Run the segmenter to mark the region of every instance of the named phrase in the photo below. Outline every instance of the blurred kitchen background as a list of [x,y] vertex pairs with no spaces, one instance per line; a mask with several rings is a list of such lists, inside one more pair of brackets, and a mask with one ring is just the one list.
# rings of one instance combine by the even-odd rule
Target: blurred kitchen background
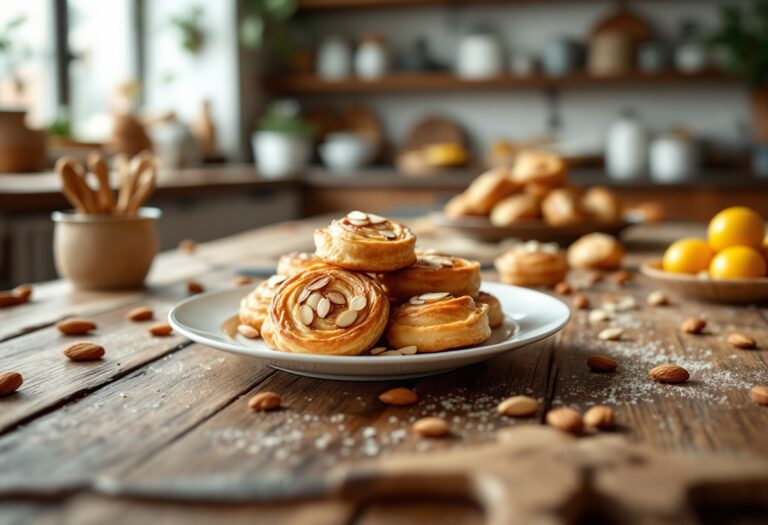
[[555,150],[570,159],[570,179],[579,186],[608,185],[629,205],[648,205],[673,219],[705,220],[724,207],[738,203],[766,213],[768,203],[768,1],[638,0],[177,0],[3,0],[0,15],[0,284],[53,278],[50,211],[67,207],[50,167],[64,153],[80,157],[97,148],[109,155],[152,149],[161,158],[160,188],[151,202],[165,211],[160,227],[165,248],[187,238],[203,241],[273,222],[326,212],[353,209],[415,215],[438,209],[486,168],[511,163],[518,150],[531,146]]

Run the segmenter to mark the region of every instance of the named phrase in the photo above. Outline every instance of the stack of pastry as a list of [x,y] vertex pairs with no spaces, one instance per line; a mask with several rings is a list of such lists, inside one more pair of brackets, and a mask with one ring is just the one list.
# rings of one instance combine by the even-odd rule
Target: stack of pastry
[[468,216],[488,216],[493,225],[502,227],[533,220],[542,220],[553,226],[563,226],[586,223],[616,223],[622,219],[623,211],[621,203],[612,191],[604,187],[593,187],[585,192],[567,183],[567,163],[556,154],[540,151],[525,151],[518,154],[512,167],[499,167],[482,174],[470,184],[467,190],[451,199],[444,208],[445,215],[453,219]]
[[406,226],[377,215],[355,211],[314,232],[315,254],[293,253],[283,256],[278,263],[278,273],[262,283],[241,301],[240,322],[258,330],[268,346],[282,352],[340,355],[395,353],[379,343],[384,336],[389,347],[403,350],[402,354],[437,352],[481,343],[490,337],[492,329],[502,324],[504,317],[499,301],[491,295],[480,291],[480,266],[478,262],[429,251],[421,252],[415,250],[416,237]]

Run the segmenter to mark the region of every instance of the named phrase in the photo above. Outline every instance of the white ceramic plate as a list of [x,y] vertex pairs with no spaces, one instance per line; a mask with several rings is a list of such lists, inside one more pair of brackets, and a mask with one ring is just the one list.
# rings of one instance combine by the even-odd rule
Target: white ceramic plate
[[169,322],[176,331],[196,342],[222,350],[254,357],[270,367],[301,375],[335,380],[378,380],[412,378],[445,372],[482,361],[517,348],[539,341],[558,332],[570,319],[570,310],[563,302],[540,292],[524,288],[495,283],[485,283],[483,289],[500,299],[506,322],[494,331],[488,341],[473,347],[436,353],[401,356],[336,356],[284,353],[269,349],[261,339],[251,340],[237,334],[237,314],[241,298],[247,293],[242,288],[196,295],[176,305],[169,313]]

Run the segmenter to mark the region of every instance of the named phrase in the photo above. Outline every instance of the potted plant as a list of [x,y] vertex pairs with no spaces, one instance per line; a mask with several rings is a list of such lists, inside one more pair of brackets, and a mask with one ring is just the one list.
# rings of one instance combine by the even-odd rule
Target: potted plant
[[177,30],[181,39],[181,48],[193,56],[198,55],[203,49],[206,39],[205,31],[202,25],[204,14],[203,9],[199,6],[189,7],[184,13],[170,17],[169,24]]
[[768,176],[768,0],[761,0],[746,5],[743,9],[734,5],[722,6],[720,10],[721,26],[712,38],[712,43],[722,55],[726,71],[743,78],[748,81],[752,90],[753,144],[753,171],[760,176]]
[[309,160],[312,129],[311,125],[300,117],[298,104],[294,101],[285,100],[272,103],[258,123],[257,130],[252,136],[252,144],[258,172],[263,176],[273,178],[282,177],[298,173],[306,166]]

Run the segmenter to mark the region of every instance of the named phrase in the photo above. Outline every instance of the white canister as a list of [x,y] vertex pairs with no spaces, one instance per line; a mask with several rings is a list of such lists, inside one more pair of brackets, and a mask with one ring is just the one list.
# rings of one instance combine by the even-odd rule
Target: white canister
[[605,153],[605,165],[609,176],[618,180],[631,180],[640,178],[645,174],[647,155],[647,138],[645,130],[639,121],[630,112],[626,112],[620,118],[611,125],[608,134]]
[[477,33],[464,36],[459,44],[456,66],[456,72],[459,77],[469,79],[479,79],[497,76],[502,74],[504,69],[501,45],[496,37],[490,34]]
[[703,44],[695,43],[683,43],[675,50],[674,57],[675,65],[679,72],[688,73],[696,73],[705,70],[709,65],[709,53],[707,48]]
[[309,160],[310,152],[309,142],[307,138],[290,134],[271,131],[263,131],[252,134],[252,145],[258,173],[262,176],[269,178],[277,178],[299,173],[305,168]]
[[650,149],[650,175],[653,180],[662,183],[673,183],[687,180],[694,176],[697,170],[698,160],[697,149],[695,143],[687,133],[677,132],[670,132],[658,136],[652,143]]
[[354,64],[355,74],[359,77],[366,80],[374,80],[383,77],[388,72],[389,66],[389,58],[386,46],[383,38],[379,35],[367,35],[361,39],[361,42],[356,51],[354,59]]
[[352,74],[352,53],[351,46],[343,37],[336,35],[325,37],[319,47],[316,63],[316,73],[321,79],[329,81],[340,80],[347,78]]

